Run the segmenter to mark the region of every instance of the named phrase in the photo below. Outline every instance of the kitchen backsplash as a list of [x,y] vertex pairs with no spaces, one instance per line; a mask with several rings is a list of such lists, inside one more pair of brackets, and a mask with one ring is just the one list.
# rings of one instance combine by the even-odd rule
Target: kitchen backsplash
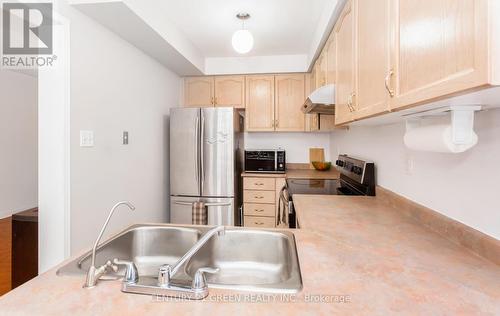
[[325,160],[330,161],[329,152],[330,154],[330,137],[329,133],[245,133],[245,149],[274,149],[281,148],[286,150],[286,155],[287,163],[303,163],[309,161],[309,147],[320,147],[325,149]]

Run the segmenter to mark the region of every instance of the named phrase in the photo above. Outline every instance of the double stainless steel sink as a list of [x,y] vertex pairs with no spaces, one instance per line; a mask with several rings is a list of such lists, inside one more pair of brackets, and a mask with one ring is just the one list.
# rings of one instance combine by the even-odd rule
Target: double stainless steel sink
[[[226,227],[224,235],[211,237],[194,256],[184,264],[174,278],[180,282],[188,282],[193,279],[197,270],[204,267],[219,268],[219,273],[209,274],[205,277],[209,287],[236,290],[278,293],[295,293],[301,290],[302,282],[294,235],[287,231],[249,229],[236,227]],[[115,258],[133,262],[136,266],[140,278],[157,279],[159,267],[166,264],[173,265],[212,227],[196,226],[177,226],[165,224],[166,225],[134,225],[103,243],[96,251],[96,265],[100,266]],[[90,265],[90,252],[64,266],[57,271],[57,275],[82,275],[82,280]],[[111,271],[100,279],[116,280],[123,277],[126,269],[122,268],[115,272]]]

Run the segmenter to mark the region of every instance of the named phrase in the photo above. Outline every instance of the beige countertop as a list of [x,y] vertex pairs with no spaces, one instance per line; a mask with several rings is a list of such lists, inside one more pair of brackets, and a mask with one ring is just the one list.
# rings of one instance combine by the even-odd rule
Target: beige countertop
[[286,173],[278,174],[263,173],[259,173],[243,172],[241,177],[281,177],[299,179],[338,179],[340,175],[336,169],[332,167],[329,171],[319,171],[312,169],[287,169]]
[[[157,301],[149,296],[120,293],[120,282],[114,281],[101,282],[92,290],[82,289],[83,277],[57,277],[54,268],[0,298],[0,314],[5,315],[240,315],[329,315],[336,314],[359,315],[386,315],[395,313],[417,315],[475,315],[479,314],[500,315],[500,267],[445,239],[401,214],[387,202],[376,197],[328,196],[315,196],[295,195],[294,200],[302,229],[295,231],[304,288],[292,302],[287,302],[278,296],[272,300],[246,292],[240,297],[234,296],[235,292],[212,289],[206,301]],[[246,302],[234,303],[235,299],[242,299]],[[321,303],[316,300],[330,301]]]

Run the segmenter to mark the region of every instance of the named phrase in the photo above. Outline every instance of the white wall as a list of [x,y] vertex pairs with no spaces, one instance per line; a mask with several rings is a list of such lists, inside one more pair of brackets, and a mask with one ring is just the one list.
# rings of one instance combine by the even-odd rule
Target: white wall
[[331,136],[331,155],[345,153],[373,160],[376,164],[378,184],[405,197],[494,237],[500,240],[500,206],[499,202],[500,156],[500,109],[476,113],[475,130],[479,137],[479,144],[469,151],[461,154],[444,154],[419,152],[406,149],[403,143],[404,127],[403,123],[373,127],[354,127],[347,131],[341,130],[333,132]]
[[255,133],[245,133],[245,149],[276,149],[280,148],[286,150],[286,155],[287,163],[309,163],[309,148],[314,147],[325,148],[325,158],[328,162],[330,159],[330,138],[329,133]]
[[289,55],[267,56],[234,57],[211,57],[205,59],[205,75],[211,75],[236,74],[278,73],[305,72],[309,69],[308,56],[304,54],[302,55]]
[[0,69],[0,218],[7,217],[17,212],[36,207],[38,198],[37,191],[38,186],[37,181],[38,172],[37,167],[38,156],[37,133],[38,126],[37,121],[38,106],[37,99],[38,94],[37,83],[37,78],[24,74]]
[[[125,209],[118,209],[108,227],[106,237],[136,222],[161,222],[166,220],[169,193],[168,156],[168,118],[169,108],[178,105],[180,86],[180,78],[151,58],[83,14],[61,2],[58,10],[71,22],[71,230],[71,254],[90,247],[97,235],[111,207],[118,201],[128,200],[137,206],[135,213]],[[79,147],[79,130],[94,130],[95,146],[90,148]],[[122,145],[122,131],[129,131],[130,145]]]

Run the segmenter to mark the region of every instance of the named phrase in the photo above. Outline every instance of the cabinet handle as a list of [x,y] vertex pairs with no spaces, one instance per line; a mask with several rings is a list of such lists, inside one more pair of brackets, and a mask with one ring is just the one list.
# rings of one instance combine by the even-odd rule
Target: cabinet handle
[[354,112],[353,101],[354,93],[350,93],[352,94],[349,94],[347,102],[348,107],[350,112]]
[[255,183],[256,186],[262,186],[265,184],[263,183]]
[[264,223],[262,222],[254,222],[254,224],[259,225],[264,225]]
[[262,199],[265,197],[261,196],[254,196],[255,199]]
[[275,126],[278,127],[279,127],[279,120],[276,120],[275,122]]
[[254,209],[255,212],[264,212],[264,209]]
[[217,105],[217,97],[215,97],[214,100],[214,105]]
[[390,84],[390,80],[393,74],[394,73],[392,69],[390,69],[386,77],[385,78],[385,85],[386,89],[388,92],[390,96],[390,97],[394,97],[395,93],[393,89],[391,89]]

